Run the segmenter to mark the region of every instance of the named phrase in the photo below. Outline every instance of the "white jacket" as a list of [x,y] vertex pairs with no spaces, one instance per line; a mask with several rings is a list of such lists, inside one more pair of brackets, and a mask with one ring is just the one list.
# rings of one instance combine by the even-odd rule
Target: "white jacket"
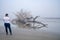
[[9,17],[4,17],[3,21],[4,19],[4,23],[10,23],[10,21],[11,21]]

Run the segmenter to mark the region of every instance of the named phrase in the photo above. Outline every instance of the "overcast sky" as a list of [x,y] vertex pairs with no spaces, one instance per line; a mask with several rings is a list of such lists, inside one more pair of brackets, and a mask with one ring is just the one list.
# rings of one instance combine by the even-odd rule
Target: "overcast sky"
[[18,10],[23,9],[31,12],[31,14],[35,16],[38,15],[42,17],[60,17],[60,0],[0,0],[0,14],[7,13],[5,12],[13,14],[15,12],[20,11]]

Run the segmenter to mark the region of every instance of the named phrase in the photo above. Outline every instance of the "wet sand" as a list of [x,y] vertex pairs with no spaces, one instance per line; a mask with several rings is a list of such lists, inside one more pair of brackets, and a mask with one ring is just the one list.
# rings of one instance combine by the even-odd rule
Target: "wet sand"
[[7,35],[5,33],[4,27],[0,26],[0,40],[60,40],[60,35],[48,32],[44,32],[39,30],[39,31],[31,29],[27,29],[15,27],[12,27],[12,29],[13,35],[9,35],[11,34]]

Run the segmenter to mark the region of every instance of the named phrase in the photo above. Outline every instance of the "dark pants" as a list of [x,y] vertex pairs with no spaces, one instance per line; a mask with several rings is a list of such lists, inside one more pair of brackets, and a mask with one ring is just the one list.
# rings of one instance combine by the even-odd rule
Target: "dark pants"
[[11,35],[12,34],[11,27],[10,28],[10,23],[4,23],[5,29],[6,30],[6,34],[8,34],[8,28]]

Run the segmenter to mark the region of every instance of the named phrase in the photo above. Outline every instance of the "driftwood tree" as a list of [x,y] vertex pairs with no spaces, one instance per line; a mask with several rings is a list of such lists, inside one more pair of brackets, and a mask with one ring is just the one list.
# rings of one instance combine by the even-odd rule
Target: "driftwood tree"
[[[15,15],[17,16],[15,17],[17,18],[13,19],[13,23],[14,23],[20,27],[22,27],[27,28],[25,27],[29,28],[40,28],[45,27],[47,26],[43,23],[35,20],[40,16],[33,17],[30,13],[30,12],[25,11],[24,13],[23,9],[21,9],[19,13],[18,11]],[[38,24],[38,25],[37,26],[37,24]],[[42,25],[42,26],[41,27],[41,25]],[[39,26],[40,27],[38,27],[38,26]]]

